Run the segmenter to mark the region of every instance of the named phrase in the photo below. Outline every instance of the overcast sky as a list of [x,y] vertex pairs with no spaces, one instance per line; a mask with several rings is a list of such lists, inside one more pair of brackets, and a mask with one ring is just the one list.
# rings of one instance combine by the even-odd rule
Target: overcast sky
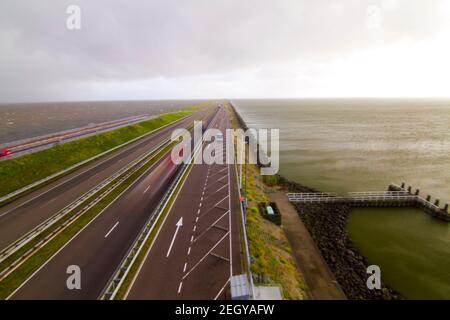
[[[216,98],[324,97],[347,96],[450,96],[450,1],[445,0],[165,0],[0,0],[0,102],[17,101]],[[66,25],[69,16],[66,12],[68,5],[78,5],[81,10],[81,30],[69,30]]]

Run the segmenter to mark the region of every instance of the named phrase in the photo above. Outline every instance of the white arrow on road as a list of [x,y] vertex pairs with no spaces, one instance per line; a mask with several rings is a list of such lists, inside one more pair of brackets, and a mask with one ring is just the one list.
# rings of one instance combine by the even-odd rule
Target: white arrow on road
[[177,223],[176,226],[177,227],[172,240],[166,256],[167,257],[169,256],[173,245],[178,232],[180,228],[183,224],[183,218],[181,217]]

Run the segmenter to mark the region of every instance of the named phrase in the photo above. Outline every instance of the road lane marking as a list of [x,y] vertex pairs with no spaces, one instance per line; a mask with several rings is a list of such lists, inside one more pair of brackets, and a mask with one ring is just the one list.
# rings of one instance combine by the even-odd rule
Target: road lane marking
[[189,247],[188,250],[187,255],[189,255],[191,251],[191,247]]
[[[215,221],[205,230],[195,239],[195,243],[196,242],[213,227],[216,226],[217,223],[230,212],[229,210],[226,212]],[[229,230],[224,230],[227,231]]]
[[195,266],[191,268],[190,271],[185,274],[182,279],[183,280],[188,276],[189,276],[190,273],[195,270],[200,263],[204,261],[212,251],[228,236],[230,232],[228,231],[211,249],[194,265]]
[[233,273],[233,266],[232,255],[233,257],[232,248],[232,229],[231,210],[231,188],[230,183],[231,185],[230,171],[229,169],[230,165],[228,165],[228,172],[227,170],[228,176],[228,197],[229,215],[228,213],[229,221],[229,230],[230,234],[229,239],[229,247],[230,267],[230,278],[232,277]]
[[220,191],[229,185],[227,184],[223,186],[214,192],[216,193]]
[[229,195],[226,196],[221,200],[216,203],[213,207],[217,207],[218,205],[219,204],[229,197]]
[[145,189],[144,194],[149,190],[150,186],[150,185]]
[[186,271],[187,266],[187,262],[185,262],[183,269],[183,273],[187,272]]
[[181,281],[179,285],[178,292],[179,295],[180,293],[182,288],[183,282]]
[[173,245],[178,232],[180,228],[183,224],[183,218],[181,217],[177,223],[176,225],[176,229],[173,237],[169,248],[167,253],[166,256],[167,257],[169,256]]
[[57,199],[55,198],[52,199],[48,201],[47,201],[40,206],[38,207],[40,208],[44,207],[49,204],[55,201]]
[[227,282],[225,282],[224,286],[222,288],[217,295],[218,296],[215,296],[214,300],[220,299],[219,298],[220,296],[227,286],[228,284],[229,281],[230,283],[230,279],[228,279]]
[[117,221],[114,225],[105,236],[104,238],[107,238],[111,233],[117,226],[119,223],[119,221]]

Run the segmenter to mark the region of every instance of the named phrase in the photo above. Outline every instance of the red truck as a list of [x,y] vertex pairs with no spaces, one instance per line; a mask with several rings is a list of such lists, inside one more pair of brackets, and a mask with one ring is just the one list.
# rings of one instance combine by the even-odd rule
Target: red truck
[[7,156],[11,154],[11,151],[7,149],[3,149],[5,150],[0,150],[0,158],[3,157]]

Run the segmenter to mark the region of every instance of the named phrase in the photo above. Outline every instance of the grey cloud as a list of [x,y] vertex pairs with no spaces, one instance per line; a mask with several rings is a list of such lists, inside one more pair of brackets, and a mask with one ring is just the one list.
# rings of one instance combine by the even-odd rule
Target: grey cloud
[[[382,10],[382,26],[374,32],[365,27],[368,5],[375,4],[382,8],[385,1],[337,0],[304,1],[294,0],[272,1],[252,0],[172,0],[156,1],[96,0],[56,0],[2,0],[0,4],[0,39],[3,48],[0,53],[0,100],[54,99],[52,97],[76,96],[73,90],[90,91],[93,84],[158,78],[175,79],[187,77],[225,74],[247,69],[268,68],[294,61],[300,61],[304,64],[325,61],[361,50],[400,40],[418,41],[438,32],[443,25],[447,24],[447,18],[439,12],[442,1],[400,0]],[[66,30],[66,9],[69,4],[78,4],[82,11],[82,28],[79,32]]]

